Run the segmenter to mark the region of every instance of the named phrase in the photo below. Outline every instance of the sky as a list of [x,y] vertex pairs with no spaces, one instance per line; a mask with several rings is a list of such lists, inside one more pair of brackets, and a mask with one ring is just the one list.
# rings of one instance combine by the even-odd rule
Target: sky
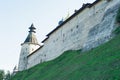
[[26,38],[28,34],[28,29],[32,23],[33,23],[36,28],[36,36],[38,40],[39,44],[46,36],[46,35],[56,27],[57,27],[58,23],[61,19],[66,17],[68,14],[71,15],[73,14],[75,9],[77,10],[80,9],[83,3],[91,3],[96,0],[0,0],[0,37],[0,69],[2,69],[6,71],[8,70],[12,72],[13,68],[18,65],[19,58],[21,47],[21,43],[23,43]]

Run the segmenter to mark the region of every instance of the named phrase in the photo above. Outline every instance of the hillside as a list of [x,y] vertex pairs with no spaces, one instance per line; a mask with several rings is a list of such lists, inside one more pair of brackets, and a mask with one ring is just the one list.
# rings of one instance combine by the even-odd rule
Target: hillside
[[81,50],[73,51],[67,51],[62,54],[64,55],[62,55],[56,59],[48,62],[45,62],[34,67],[28,70],[20,72],[19,72],[10,80],[120,80],[120,35],[117,35],[115,38],[104,44],[96,48],[91,50],[92,51],[84,52],[79,51]]

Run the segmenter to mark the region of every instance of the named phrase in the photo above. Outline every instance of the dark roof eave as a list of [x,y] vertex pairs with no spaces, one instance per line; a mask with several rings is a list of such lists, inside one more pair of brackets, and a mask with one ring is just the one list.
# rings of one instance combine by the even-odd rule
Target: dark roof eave
[[41,42],[44,43],[49,37],[48,36]]

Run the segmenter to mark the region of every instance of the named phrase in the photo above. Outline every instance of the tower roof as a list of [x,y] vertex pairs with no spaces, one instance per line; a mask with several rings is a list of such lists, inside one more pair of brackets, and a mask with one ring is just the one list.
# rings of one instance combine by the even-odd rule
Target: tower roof
[[30,31],[28,32],[32,32],[36,33],[34,30],[36,29],[32,23],[30,27],[29,26]]
[[37,38],[36,37],[34,33],[36,33],[35,30],[36,29],[32,23],[31,26],[29,28],[30,30],[28,35],[25,41],[23,42],[26,43],[38,44]]

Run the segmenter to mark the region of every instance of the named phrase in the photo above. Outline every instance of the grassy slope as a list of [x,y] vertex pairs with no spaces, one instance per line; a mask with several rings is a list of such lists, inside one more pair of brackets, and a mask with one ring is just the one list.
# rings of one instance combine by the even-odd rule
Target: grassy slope
[[52,61],[46,62],[45,62],[34,67],[28,70],[21,72],[20,72],[11,79],[14,80],[120,80],[120,34],[113,39],[107,43],[104,44],[90,51],[86,52],[83,53],[78,50],[79,51],[68,51],[66,52],[58,58]]

